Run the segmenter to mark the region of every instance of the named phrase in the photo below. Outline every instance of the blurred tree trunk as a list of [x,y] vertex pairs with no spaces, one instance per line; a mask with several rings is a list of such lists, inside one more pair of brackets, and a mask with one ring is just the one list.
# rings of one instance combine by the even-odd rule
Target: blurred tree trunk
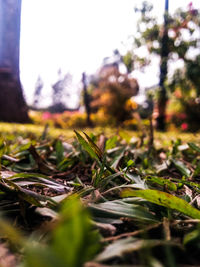
[[85,73],[82,73],[82,82],[83,86],[84,100],[84,104],[87,116],[87,126],[92,127],[93,125],[93,124],[90,117],[91,113],[90,101],[90,97],[87,90],[86,75]]
[[21,0],[0,0],[0,121],[17,122],[28,122],[29,120],[27,110],[27,108],[22,91],[19,75],[19,60],[20,38],[20,32],[21,10]]
[[158,112],[157,125],[157,129],[161,131],[165,131],[166,127],[166,113],[167,99],[168,101],[166,89],[164,84],[167,77],[167,65],[169,50],[168,45],[169,41],[168,32],[168,0],[165,0],[165,5],[164,24],[164,28],[161,47],[161,57],[160,76],[160,81],[159,85],[160,87],[158,99]]

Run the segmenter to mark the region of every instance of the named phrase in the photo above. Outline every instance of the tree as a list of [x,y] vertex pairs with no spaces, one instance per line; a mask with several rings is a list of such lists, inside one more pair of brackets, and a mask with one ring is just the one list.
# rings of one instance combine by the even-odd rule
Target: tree
[[22,91],[19,75],[19,57],[20,35],[21,4],[21,0],[0,0],[0,121],[16,122],[20,122],[22,123],[29,122],[28,111]]
[[160,55],[161,59],[160,70],[160,79],[159,86],[160,88],[158,98],[158,110],[157,125],[157,129],[163,131],[164,131],[166,127],[165,122],[167,99],[168,100],[166,89],[165,82],[167,78],[167,64],[169,53],[169,45],[168,26],[168,17],[169,19],[168,12],[168,0],[165,0],[165,7],[164,22],[163,31],[161,39],[161,50]]
[[73,77],[72,76],[70,73],[66,73],[63,77],[61,70],[58,70],[58,81],[52,85],[52,106],[49,107],[49,111],[53,113],[61,113],[65,111],[65,110],[69,108],[67,102],[68,102],[70,98],[70,94],[69,90],[72,84]]
[[92,127],[93,125],[90,117],[91,113],[90,100],[90,95],[88,94],[87,87],[86,74],[85,72],[82,73],[82,77],[83,93],[83,97],[85,109],[87,116],[87,126],[88,126]]
[[120,123],[131,116],[131,112],[126,109],[126,104],[129,99],[134,96],[138,93],[139,87],[137,82],[134,78],[130,78],[128,74],[121,74],[119,66],[122,63],[119,55],[115,51],[114,59],[110,58],[104,60],[104,64],[100,70],[98,77],[93,84],[93,89],[91,95],[92,100],[91,101],[91,108],[93,112],[100,110],[102,110],[106,118],[111,118],[114,123]]
[[41,95],[43,86],[44,86],[44,84],[40,76],[39,75],[35,85],[34,98],[33,106],[36,107],[38,104],[42,97]]
[[[198,60],[199,50],[196,57],[191,58],[191,50],[194,51],[198,50],[199,42],[199,37],[198,33],[200,24],[200,18],[198,10],[194,9],[190,3],[187,10],[182,9],[178,9],[173,16],[165,13],[164,25],[159,25],[156,18],[152,16],[152,12],[153,6],[145,1],[143,3],[141,8],[136,8],[137,13],[139,11],[141,15],[140,19],[138,22],[138,35],[134,42],[135,48],[144,47],[148,49],[149,54],[145,56],[145,58],[134,57],[136,64],[140,63],[142,65],[149,64],[153,56],[160,56],[161,61],[160,82],[159,86],[160,86],[158,101],[158,109],[159,113],[158,118],[158,128],[162,130],[165,128],[165,115],[167,100],[167,95],[166,88],[168,84],[168,90],[173,92],[174,88],[171,83],[177,82],[177,72],[170,82],[167,76],[167,65],[171,62],[175,62],[181,59],[184,66],[180,72],[183,74],[181,78],[189,79],[193,86],[196,86],[196,91],[200,84],[197,85],[196,79],[196,75],[191,75],[194,71],[194,66],[198,65]],[[168,1],[166,1],[166,12],[168,8]]]

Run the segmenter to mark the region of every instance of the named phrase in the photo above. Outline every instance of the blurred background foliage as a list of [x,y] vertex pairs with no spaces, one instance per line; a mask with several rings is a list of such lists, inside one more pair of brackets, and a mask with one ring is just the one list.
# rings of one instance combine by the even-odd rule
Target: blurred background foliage
[[[122,56],[119,51],[115,50],[110,58],[105,58],[99,71],[92,75],[86,75],[86,80],[82,87],[86,86],[88,96],[86,104],[84,94],[77,110],[70,110],[66,111],[65,103],[63,103],[63,95],[66,94],[64,88],[69,85],[72,78],[70,74],[66,74],[62,80],[61,79],[52,86],[53,90],[53,106],[49,107],[45,112],[39,113],[31,111],[30,115],[34,122],[38,123],[51,121],[54,126],[62,128],[71,127],[82,127],[87,126],[87,119],[89,115],[94,126],[111,125],[122,125],[137,129],[137,122],[134,118],[133,113],[138,111],[143,119],[147,119],[152,112],[155,125],[156,119],[159,115],[158,103],[159,91],[159,86],[152,89],[146,88],[146,93],[145,100],[138,102],[135,97],[140,92],[138,83],[132,74],[135,70],[140,70],[144,67],[151,64],[153,57],[160,57],[161,51],[163,33],[164,29],[162,24],[158,22],[157,18],[152,15],[153,6],[146,1],[134,9],[140,16],[138,23],[138,30],[133,42],[132,49]],[[200,66],[199,43],[200,19],[199,10],[193,8],[192,3],[186,9],[180,8],[173,14],[168,14],[168,22],[167,26],[168,40],[168,49],[169,51],[167,60],[168,68],[168,75],[165,81],[165,85],[167,92],[167,97],[166,122],[168,129],[176,127],[184,131],[196,131],[200,128],[198,123],[200,114]],[[34,104],[37,104],[42,89],[42,82],[40,77],[36,85]],[[145,49],[144,57],[138,56],[137,49]],[[90,106],[90,114],[85,114],[88,110],[83,107]]]
[[[200,118],[200,38],[200,15],[199,10],[194,8],[191,2],[187,7],[181,7],[173,14],[166,12],[163,21],[159,21],[153,14],[153,5],[147,1],[143,1],[135,9],[135,14],[138,18],[137,32],[132,38],[132,44],[124,52],[115,49],[110,57],[104,58],[100,68],[92,74],[83,73],[80,84],[75,86],[72,73],[63,73],[59,68],[57,81],[51,84],[51,103],[45,109],[41,103],[45,101],[43,77],[39,76],[36,82],[32,104],[29,108],[29,115],[33,123],[42,124],[48,123],[59,128],[81,128],[87,126],[122,126],[137,129],[138,122],[134,114],[138,113],[145,124],[149,124],[151,119],[154,126],[158,126],[158,118],[163,117],[167,129],[177,128],[183,131],[198,131],[200,127],[198,122]],[[1,93],[20,90],[18,96],[22,99],[22,91],[19,87],[19,76],[17,81],[18,90],[11,69],[3,65],[0,69]],[[18,114],[17,118],[12,117],[17,114],[10,106],[15,107],[9,101],[5,100],[1,106],[0,121],[19,122],[22,117]],[[160,81],[152,87],[148,84],[155,71],[151,66],[155,58],[160,66]],[[137,72],[143,73],[143,78],[146,82],[146,86],[141,86],[139,76]],[[20,112],[28,114],[25,100]],[[143,71],[146,66],[150,66],[149,73]],[[10,83],[12,77],[12,85],[10,90],[6,90]],[[9,92],[8,100],[15,95]],[[4,111],[3,104],[9,111]],[[18,11],[14,17],[20,16]],[[15,42],[19,43],[19,35]],[[26,122],[30,122],[26,114]],[[10,14],[4,5],[5,10]],[[162,52],[165,47],[166,51]]]
[[[198,123],[199,117],[199,98],[200,74],[199,39],[200,19],[199,10],[193,8],[192,3],[190,3],[186,10],[180,7],[173,15],[167,13],[167,28],[168,38],[167,42],[168,52],[168,77],[164,84],[167,87],[168,101],[167,115],[168,123],[173,123],[177,126],[180,126],[184,120],[185,125],[184,129],[186,129],[186,123],[187,125],[187,129],[194,131],[199,129]],[[153,6],[147,2],[143,2],[142,7],[134,9],[136,12],[140,12],[140,18],[138,22],[138,33],[134,41],[134,48],[132,52],[132,56],[135,60],[135,67],[138,67],[138,61],[139,63],[139,68],[146,64],[151,64],[152,56],[160,56],[161,53],[162,39],[164,29],[162,25],[158,24],[156,17],[152,17],[152,12]],[[146,47],[148,51],[148,57],[138,59],[134,54],[134,49],[139,47]],[[174,63],[175,66],[178,61],[181,67],[176,67],[175,71],[170,71]],[[130,57],[130,52],[126,55]]]

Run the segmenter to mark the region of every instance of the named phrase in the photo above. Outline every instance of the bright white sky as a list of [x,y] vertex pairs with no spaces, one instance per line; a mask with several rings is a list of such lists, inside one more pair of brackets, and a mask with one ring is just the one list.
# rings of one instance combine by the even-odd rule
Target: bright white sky
[[[57,72],[60,67],[63,73],[69,72],[74,76],[75,80],[80,80],[82,72],[94,73],[101,63],[103,58],[112,55],[112,51],[117,48],[121,51],[126,47],[121,43],[126,43],[129,36],[133,34],[136,30],[136,25],[137,17],[134,12],[134,7],[143,1],[137,0],[22,0],[22,7],[21,42],[21,54],[20,58],[21,78],[27,100],[30,104],[32,101],[32,96],[38,75],[42,77],[45,85],[44,89],[47,98],[50,93],[50,86],[57,81],[58,77]],[[169,0],[169,12],[173,13],[175,9],[181,6],[186,7],[191,0]],[[164,7],[164,0],[150,0],[154,5],[155,14],[162,18]],[[193,5],[199,8],[199,0],[193,0]]]

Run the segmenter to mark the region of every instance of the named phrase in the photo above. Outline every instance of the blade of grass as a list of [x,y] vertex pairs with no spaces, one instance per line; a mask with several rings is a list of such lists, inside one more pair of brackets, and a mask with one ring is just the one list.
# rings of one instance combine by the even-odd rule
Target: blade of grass
[[123,197],[130,197],[132,196],[144,198],[150,202],[172,209],[176,210],[192,218],[196,219],[200,219],[200,211],[193,207],[188,203],[184,200],[172,195],[168,193],[163,192],[156,190],[148,189],[146,190],[124,190],[121,195]]
[[99,161],[99,157],[98,156],[91,146],[90,145],[78,132],[74,130],[75,133],[79,142],[88,153],[92,158],[94,158]]

